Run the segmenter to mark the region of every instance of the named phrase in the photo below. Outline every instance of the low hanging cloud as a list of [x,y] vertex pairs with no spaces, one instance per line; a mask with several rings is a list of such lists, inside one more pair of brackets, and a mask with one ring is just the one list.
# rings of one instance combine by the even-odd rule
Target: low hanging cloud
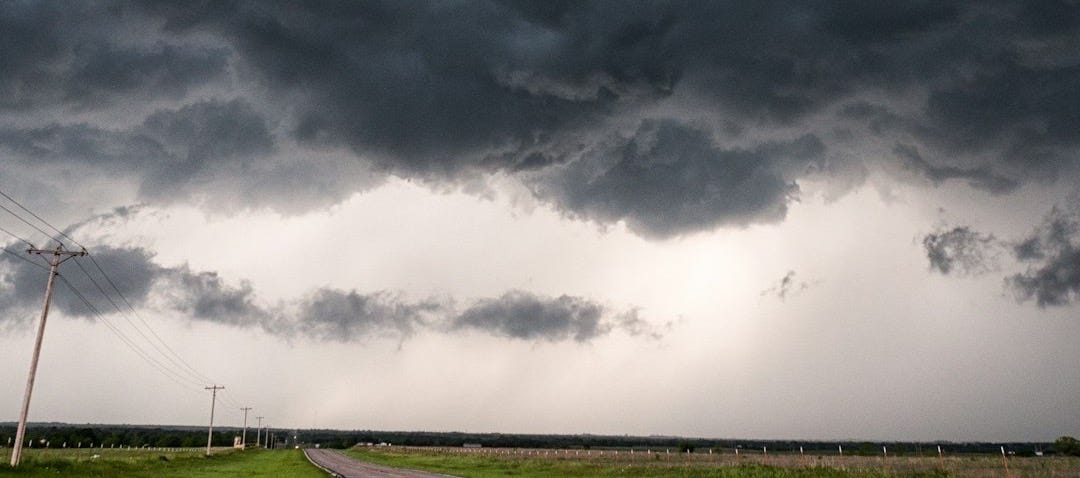
[[[281,337],[303,336],[318,340],[352,342],[375,337],[407,338],[417,333],[450,333],[472,331],[509,339],[552,342],[572,340],[583,344],[620,329],[632,336],[660,337],[661,332],[639,317],[636,310],[619,313],[586,298],[570,296],[550,297],[514,290],[495,298],[477,300],[460,311],[452,300],[410,300],[398,293],[383,291],[368,293],[321,288],[294,302],[268,306],[260,304],[250,283],[231,284],[214,272],[192,271],[189,266],[165,267],[153,263],[153,254],[143,248],[93,247],[93,257],[109,277],[98,272],[96,264],[82,257],[63,264],[62,279],[54,296],[54,308],[67,315],[92,319],[98,314],[127,313],[127,302],[137,308],[162,307],[191,319],[245,328],[256,328]],[[0,256],[0,319],[15,327],[29,322],[39,304],[47,273],[42,262],[29,263],[7,254]],[[113,293],[118,289],[123,298]]]
[[562,296],[555,298],[540,297],[523,291],[511,291],[497,298],[480,300],[450,320],[449,328],[456,330],[475,330],[513,339],[558,341],[570,338],[578,342],[585,342],[608,333],[614,325],[602,321],[604,310],[602,306],[579,297]]
[[247,326],[266,323],[271,315],[255,303],[254,291],[249,283],[243,282],[237,286],[230,286],[215,272],[193,272],[186,264],[179,267],[161,270],[159,290],[176,291],[169,293],[169,307],[193,318],[239,326]]
[[278,323],[286,329],[294,329],[299,333],[313,338],[346,342],[373,336],[396,336],[404,338],[412,335],[419,329],[437,321],[450,310],[447,304],[433,300],[411,302],[396,294],[385,291],[365,294],[354,291],[345,291],[334,289],[319,289],[302,300],[294,320],[283,320]]
[[[151,262],[153,255],[142,248],[116,248],[104,246],[95,249],[94,259],[124,272],[112,277],[112,285],[96,271],[92,262],[84,258],[69,260],[61,266],[60,279],[56,282],[52,307],[69,316],[90,318],[97,312],[106,313],[115,311],[113,305],[101,298],[101,290],[111,293],[113,285],[134,303],[143,303],[151,292],[154,283],[166,270]],[[0,303],[0,313],[5,318],[25,318],[34,315],[32,311],[39,309],[48,277],[48,265],[43,256],[28,254],[22,248],[9,244],[4,248],[27,260],[5,253],[0,258],[0,281],[3,285]],[[81,292],[84,297],[97,299],[93,309],[72,292],[72,288]],[[121,300],[116,296],[117,305],[123,307]]]
[[[179,5],[163,2],[71,4],[45,1],[15,4],[0,11],[0,58],[0,149],[16,177],[49,177],[60,195],[88,177],[125,178],[139,194],[127,201],[194,202],[219,210],[223,203],[300,212],[327,206],[395,175],[445,188],[464,187],[500,173],[532,187],[537,199],[569,216],[604,224],[623,222],[643,237],[661,239],[719,228],[780,221],[806,181],[823,179],[837,195],[854,187],[875,167],[937,187],[969,187],[995,194],[1010,194],[1026,183],[1074,179],[1080,165],[1080,87],[1076,51],[1080,19],[1069,2],[759,2],[747,3],[663,1],[627,8],[615,1],[535,2],[480,0],[451,7],[440,1],[283,4],[243,1]],[[43,174],[59,168],[82,167],[79,178]]]
[[1006,251],[1020,264],[1026,266],[1025,271],[1006,276],[1005,283],[1020,303],[1034,300],[1039,307],[1066,306],[1080,299],[1080,196],[1074,195],[1063,204],[1054,206],[1039,225],[1028,235],[1018,240],[1010,241],[999,240],[992,235],[978,232],[966,226],[955,227],[928,234],[922,240],[931,269],[946,275],[978,275],[998,269],[998,256]]
[[1064,206],[1055,206],[1044,219],[1043,223],[1028,236],[1014,245],[1013,252],[1018,260],[1028,265],[1027,270],[1009,277],[1006,281],[1014,290],[1020,300],[1034,300],[1041,307],[1069,305],[1080,298],[1080,201],[1075,196]]
[[992,235],[979,233],[966,226],[959,226],[949,229],[943,229],[928,234],[922,239],[922,244],[930,264],[931,269],[945,275],[953,274],[964,275],[979,275],[995,269],[997,265],[997,258],[1001,245],[999,241]]

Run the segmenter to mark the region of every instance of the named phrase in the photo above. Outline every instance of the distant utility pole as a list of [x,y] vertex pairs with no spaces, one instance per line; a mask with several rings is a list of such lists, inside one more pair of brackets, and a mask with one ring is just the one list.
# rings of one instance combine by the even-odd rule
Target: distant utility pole
[[246,449],[246,435],[247,419],[248,411],[252,409],[251,407],[242,407],[241,409],[244,413],[244,421],[242,437],[242,445],[243,449]]
[[79,251],[70,251],[64,250],[63,246],[59,245],[54,250],[30,249],[26,252],[30,254],[51,255],[49,277],[47,283],[42,312],[31,361],[30,368],[14,444],[11,460],[11,466],[15,467],[19,465],[30,403],[44,332],[55,280],[58,273],[58,266],[63,262],[75,256],[84,256],[88,253],[84,249]]
[[212,433],[213,425],[214,411],[216,399],[216,391],[226,388],[223,386],[212,385],[214,386],[204,387],[207,390],[212,390],[212,404],[211,409],[209,429],[208,436],[208,442],[206,451],[206,455],[209,456],[211,453]]
[[270,435],[271,431],[269,425],[267,425],[266,430],[267,430],[264,436],[266,441],[265,448],[269,449],[270,447]]
[[260,416],[256,417],[258,421],[257,434],[256,442],[256,446],[259,446],[261,443],[261,433],[262,427],[261,423],[263,418],[265,418],[263,416]]

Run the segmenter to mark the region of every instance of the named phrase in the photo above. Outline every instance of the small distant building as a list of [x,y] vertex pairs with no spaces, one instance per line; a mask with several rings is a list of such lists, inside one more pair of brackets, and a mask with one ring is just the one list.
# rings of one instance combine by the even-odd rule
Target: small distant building
[[476,443],[465,443],[461,446],[464,448],[482,448],[482,444]]

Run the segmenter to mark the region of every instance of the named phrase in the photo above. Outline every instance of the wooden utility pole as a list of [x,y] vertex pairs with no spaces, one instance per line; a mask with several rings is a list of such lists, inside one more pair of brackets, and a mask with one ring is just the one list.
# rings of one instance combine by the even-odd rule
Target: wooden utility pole
[[261,433],[262,427],[261,423],[263,418],[265,417],[261,416],[257,416],[258,423],[257,430],[256,446],[262,445],[261,444]]
[[212,385],[214,386],[204,387],[207,390],[212,390],[212,402],[209,427],[207,448],[206,450],[206,454],[208,457],[211,453],[212,433],[213,426],[214,410],[216,399],[216,391],[226,388],[223,386]]
[[42,311],[31,361],[29,373],[11,458],[11,467],[18,466],[21,458],[22,444],[28,417],[29,408],[46,322],[54,287],[55,279],[58,274],[58,266],[63,262],[75,256],[84,256],[88,253],[84,249],[79,251],[70,251],[64,250],[63,246],[59,245],[54,250],[32,249],[27,250],[28,254],[51,255],[49,274]]
[[244,417],[242,437],[242,449],[246,449],[246,435],[247,419],[248,411],[252,409],[251,407],[242,407],[241,409],[244,413]]

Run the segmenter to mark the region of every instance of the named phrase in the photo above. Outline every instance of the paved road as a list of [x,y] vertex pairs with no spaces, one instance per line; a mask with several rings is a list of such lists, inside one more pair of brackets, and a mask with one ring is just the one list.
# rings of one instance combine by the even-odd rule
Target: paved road
[[388,467],[368,463],[354,459],[334,450],[320,449],[309,449],[304,450],[308,459],[313,463],[336,476],[345,478],[445,478],[449,475],[443,475],[426,472]]

